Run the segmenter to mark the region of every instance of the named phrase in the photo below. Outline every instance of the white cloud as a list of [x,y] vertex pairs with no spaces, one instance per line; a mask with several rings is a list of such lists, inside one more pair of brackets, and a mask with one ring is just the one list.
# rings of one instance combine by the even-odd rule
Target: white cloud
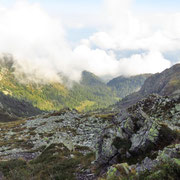
[[93,50],[86,46],[83,45],[78,47],[74,50],[74,52],[79,61],[80,62],[76,61],[78,67],[81,62],[81,70],[85,69],[94,73],[99,76],[104,77],[110,76],[111,77],[122,75],[126,76],[139,74],[146,73],[155,73],[163,71],[165,69],[170,67],[171,65],[170,61],[164,58],[160,52],[156,51],[151,51],[147,53],[137,54],[135,54],[128,58],[122,58],[118,60],[116,58],[114,54],[110,51],[106,51],[98,49]]
[[27,74],[39,77],[53,78],[57,79],[58,78],[55,71],[56,63],[55,59],[56,59],[57,53],[59,58],[68,50],[68,46],[64,38],[64,31],[59,22],[51,18],[36,4],[31,5],[26,2],[20,2],[16,4],[11,8],[0,10],[0,52],[5,53],[9,53],[13,54],[21,67]]
[[94,73],[99,76],[103,76],[110,75],[114,76],[117,74],[118,68],[118,62],[114,57],[111,52],[107,52],[103,50],[99,49],[94,49],[96,50],[91,49],[88,47],[84,45],[80,45],[82,46],[78,46],[74,51],[74,54],[76,58],[77,66],[76,68],[81,67],[81,70],[85,70],[84,69]]
[[180,50],[180,13],[170,13],[172,14],[167,13],[151,14],[149,15],[145,14],[137,15],[131,10],[132,2],[134,1],[128,0],[127,1],[121,0],[104,0],[104,6],[106,7],[106,11],[104,17],[106,25],[104,25],[104,28],[101,28],[101,32],[98,32],[92,35],[89,39],[91,44],[103,49],[126,50],[136,49],[157,50],[161,52],[176,50]]
[[126,76],[139,74],[146,73],[155,73],[160,72],[169,67],[170,67],[171,63],[163,57],[161,53],[157,51],[149,51],[151,52],[147,53],[133,55],[129,58],[124,58],[119,61],[119,67],[122,76],[123,75],[128,75]]
[[[83,39],[79,45],[74,50],[70,47],[66,39],[66,34],[60,21],[50,17],[38,4],[30,4],[26,2],[21,2],[16,4],[11,8],[0,8],[0,53],[11,53],[16,57],[18,70],[25,71],[30,79],[51,80],[60,81],[58,73],[61,73],[67,76],[72,80],[79,80],[82,71],[87,70],[103,77],[111,76],[112,77],[120,75],[132,75],[144,73],[154,73],[159,72],[171,66],[170,61],[164,58],[162,54],[166,51],[177,50],[180,46],[180,21],[179,23],[180,14],[167,15],[167,14],[139,17],[134,15],[131,10],[132,1],[116,0],[105,0],[105,6],[106,14],[103,22],[107,22],[101,27],[101,31],[97,32],[87,39]],[[147,53],[134,54],[127,58],[118,59],[115,52],[122,50],[131,50],[133,49],[142,49],[147,50]],[[81,23],[79,27],[85,26]]]
[[[87,45],[89,51],[83,51],[78,53],[86,52],[84,59],[88,60],[88,57],[92,57],[91,63],[94,65],[94,68],[89,68],[89,70],[101,76],[105,76],[108,74],[112,76],[123,75],[132,75],[144,73],[153,73],[160,72],[167,68],[171,66],[170,60],[164,58],[163,55],[166,51],[171,51],[180,50],[180,41],[179,36],[180,32],[180,28],[179,14],[161,14],[138,16],[134,14],[131,10],[132,2],[131,0],[123,1],[125,0],[104,0],[105,13],[104,18],[106,21],[104,27],[98,32],[89,37],[89,39],[83,40],[83,45]],[[109,54],[109,50],[116,52],[125,50],[128,51],[135,50],[139,50],[144,50],[144,51],[134,54],[127,58],[123,58],[119,59]],[[108,62],[106,61],[104,56],[102,54],[105,53],[108,58]],[[95,50],[91,50],[95,47],[98,48]],[[109,65],[106,67],[103,65],[105,64]],[[101,51],[101,58],[99,55]],[[145,50],[147,53],[144,53]]]
[[112,37],[110,37],[108,33],[104,32],[98,32],[96,33],[89,38],[90,43],[92,43],[102,49],[117,49],[117,48],[116,42],[117,43]]

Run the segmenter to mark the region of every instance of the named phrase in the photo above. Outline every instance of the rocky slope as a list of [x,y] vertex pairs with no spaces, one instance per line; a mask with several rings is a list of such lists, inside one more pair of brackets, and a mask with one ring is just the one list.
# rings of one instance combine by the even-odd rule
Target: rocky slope
[[178,94],[180,94],[180,64],[177,64],[171,67],[172,68],[167,69],[161,73],[158,73],[151,76],[147,79],[145,80],[144,84],[140,90],[126,97],[120,102],[118,104],[119,107],[128,107],[128,106],[133,104],[145,97],[153,93],[155,93],[164,96],[174,96]]
[[[157,164],[162,163],[157,159],[161,152],[166,147],[173,144],[172,148],[179,143],[180,138],[179,134],[180,110],[180,97],[174,98],[163,97],[154,94],[145,99],[139,102],[125,110],[123,110],[115,117],[114,122],[115,124],[113,128],[109,128],[104,131],[104,134],[100,138],[98,142],[98,161],[99,166],[109,166],[114,164],[125,163],[129,163],[135,169],[134,179],[136,175],[138,176],[137,172],[144,171],[145,169],[152,170]],[[177,147],[176,158],[179,158],[179,150]],[[152,160],[156,160],[156,165],[153,164]],[[144,161],[147,162],[144,166]]]
[[113,79],[106,84],[110,87],[111,87],[117,91],[117,95],[121,98],[123,98],[128,95],[133,93],[139,91],[142,86],[143,85],[145,80],[152,75],[150,74],[141,74],[143,75],[132,76],[128,77],[120,76],[116,78]]
[[[10,122],[0,122],[0,179],[6,180],[33,180],[48,180],[52,179],[71,180],[75,179],[80,180],[119,180],[124,179],[141,180],[171,180],[173,179],[178,180],[180,176],[180,106],[179,79],[180,65],[176,65],[171,68],[166,70],[162,73],[154,75],[146,80],[140,91],[127,97],[118,104],[107,109],[94,111],[87,113],[78,112],[77,110],[63,109],[49,113],[45,112],[42,114],[28,118],[14,119],[10,119]],[[26,113],[26,104],[20,103],[16,99],[10,98],[3,91],[2,96],[2,113],[7,114],[8,118],[12,116],[9,112],[16,112],[16,116],[24,111],[25,116],[19,115],[25,117]],[[104,83],[94,75],[88,72],[84,72],[81,86],[87,87],[89,86],[93,87],[93,92],[100,97],[104,95],[101,88],[104,87]],[[44,95],[45,92],[51,94],[54,98],[60,97],[59,94],[53,95],[50,92],[48,86],[39,89],[32,86],[30,88],[35,93],[40,92]],[[18,87],[29,88],[16,82],[12,85],[8,84],[8,88]],[[7,73],[6,78],[15,79],[9,71],[3,69],[3,73]],[[6,91],[12,97],[11,92],[17,92],[10,89],[0,89]],[[83,91],[77,89],[79,85],[75,86],[75,92],[80,92],[83,96]],[[1,80],[1,88],[5,85],[4,76]],[[18,109],[13,109],[15,103]],[[64,94],[64,99],[69,97]],[[43,88],[48,89],[44,91]]]
[[[180,96],[172,98],[159,96],[160,95],[153,94],[137,103],[125,110],[117,108],[107,112],[78,113],[76,110],[65,109],[58,112],[37,116],[33,118],[7,123],[1,123],[0,128],[1,132],[0,141],[1,146],[0,151],[0,172],[2,178],[9,179],[82,179],[127,179],[132,176],[132,179],[162,179],[167,176],[170,179],[178,179],[180,171],[180,128]],[[154,173],[157,169],[158,173]]]
[[167,69],[161,73],[158,73],[152,76],[146,80],[143,86],[140,91],[141,94],[145,95],[153,93],[157,93],[157,94],[165,96],[168,95],[168,96],[173,95],[180,92],[180,64],[177,64],[171,67],[172,68]]

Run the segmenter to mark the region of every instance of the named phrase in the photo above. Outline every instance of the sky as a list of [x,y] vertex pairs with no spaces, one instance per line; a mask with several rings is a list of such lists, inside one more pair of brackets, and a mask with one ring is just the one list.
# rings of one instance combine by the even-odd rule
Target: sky
[[31,80],[61,81],[59,74],[67,76],[72,80],[79,81],[83,70],[88,70],[105,79],[110,79],[119,75],[128,76],[146,73],[156,73],[170,67],[175,64],[180,62],[180,0],[85,0],[0,0],[0,54],[8,53],[12,54],[16,61],[16,75],[18,76],[21,72],[25,72]]

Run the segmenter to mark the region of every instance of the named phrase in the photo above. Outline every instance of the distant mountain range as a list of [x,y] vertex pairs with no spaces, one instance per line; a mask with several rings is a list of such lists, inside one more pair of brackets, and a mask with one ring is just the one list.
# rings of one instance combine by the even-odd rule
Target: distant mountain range
[[153,75],[146,79],[143,85],[139,91],[131,94],[127,96],[121,101],[118,103],[117,104],[121,107],[126,107],[133,104],[147,96],[154,93],[163,96],[175,96],[180,94],[180,64],[176,64],[170,68],[165,70],[161,73],[157,73]]
[[[86,179],[93,180],[97,179],[112,180],[118,179],[163,180],[179,180],[180,174],[180,84],[180,64],[160,73],[153,75],[147,79],[140,90],[124,98],[116,105],[107,108],[89,112],[80,112],[67,108],[54,112],[46,112],[41,115],[16,121],[0,115],[5,121],[0,123],[0,179],[51,179],[82,180]],[[79,87],[86,88],[86,97],[98,92],[94,97],[98,98],[96,102],[108,93],[113,92],[99,78],[91,73],[84,71],[82,75],[82,80],[80,84],[75,84],[76,91],[72,90],[73,92],[80,92]],[[4,104],[10,101],[7,105],[7,108],[12,106],[12,110],[18,111],[22,111],[22,106],[27,106],[24,103],[20,104],[10,96],[3,95],[4,99]],[[51,86],[47,92],[52,92]],[[76,98],[77,93],[72,97]],[[3,112],[6,113],[6,106]],[[16,110],[13,105],[17,106]],[[110,98],[110,95],[106,97]],[[12,117],[10,113],[9,117]]]
[[120,76],[116,78],[113,79],[107,83],[108,86],[113,88],[113,89],[117,91],[117,95],[122,98],[128,95],[137,91],[141,88],[144,83],[144,82],[147,78],[151,76],[151,74],[141,74],[143,75],[132,76],[128,77]]
[[38,108],[42,110],[58,110],[64,107],[74,108],[80,111],[96,109],[97,108],[103,108],[108,106],[114,103],[119,99],[114,91],[104,83],[102,82],[100,78],[89,72],[85,71],[82,74],[82,79],[80,83],[72,82],[73,85],[72,88],[67,88],[65,84],[60,83],[56,83],[38,84],[33,82],[29,83],[22,83],[16,79],[14,74],[15,70],[13,64],[13,59],[5,56],[0,62],[0,92],[7,96],[15,98],[19,100],[23,100],[33,104],[33,106]]
[[[65,107],[74,108],[80,111],[85,111],[103,108],[105,108],[117,102],[121,99],[130,94],[135,93],[135,94],[128,97],[123,100],[123,103],[130,100],[132,96],[139,97],[141,93],[142,96],[153,93],[167,94],[164,92],[170,92],[177,88],[179,82],[178,77],[179,79],[178,71],[175,75],[173,71],[177,71],[178,66],[175,66],[170,72],[168,70],[162,74],[158,74],[151,76],[151,74],[144,74],[135,76],[127,77],[120,76],[110,80],[107,84],[103,82],[101,78],[98,77],[92,73],[87,71],[83,71],[81,80],[79,83],[75,82],[72,82],[72,88],[67,88],[65,84],[60,83],[56,83],[38,84],[34,82],[22,83],[15,77],[14,73],[15,71],[13,57],[5,56],[0,59],[0,91],[4,96],[8,96],[8,98],[14,98],[20,101],[26,102],[43,111],[57,110],[61,109]],[[136,93],[140,89],[140,93]],[[63,77],[63,79],[69,79],[67,78]]]

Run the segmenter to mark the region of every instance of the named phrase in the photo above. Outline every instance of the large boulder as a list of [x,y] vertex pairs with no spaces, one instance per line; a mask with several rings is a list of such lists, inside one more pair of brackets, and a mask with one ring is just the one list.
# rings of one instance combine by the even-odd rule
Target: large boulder
[[130,152],[137,154],[140,154],[144,152],[148,149],[148,150],[157,144],[158,138],[160,133],[159,132],[159,131],[161,127],[158,123],[154,122],[151,120],[147,120],[143,127],[135,134],[130,139],[132,143],[130,150]]

